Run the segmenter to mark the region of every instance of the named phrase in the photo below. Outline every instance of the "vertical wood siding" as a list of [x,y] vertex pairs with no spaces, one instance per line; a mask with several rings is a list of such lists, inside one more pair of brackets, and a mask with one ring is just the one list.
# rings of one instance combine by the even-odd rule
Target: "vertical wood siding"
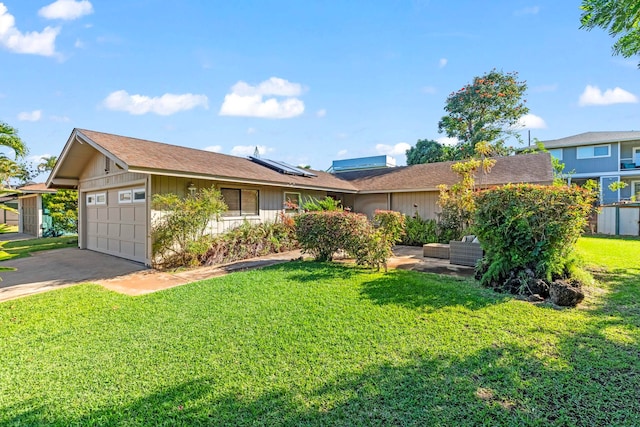
[[392,193],[391,198],[391,210],[397,211],[410,216],[414,215],[416,211],[424,219],[437,219],[437,212],[442,211],[437,204],[439,193],[434,191],[435,192],[419,192],[397,193]]

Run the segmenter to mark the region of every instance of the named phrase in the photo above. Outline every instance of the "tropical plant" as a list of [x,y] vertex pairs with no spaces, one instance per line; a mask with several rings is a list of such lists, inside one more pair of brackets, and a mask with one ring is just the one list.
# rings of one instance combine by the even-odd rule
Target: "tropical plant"
[[75,190],[67,190],[61,189],[54,193],[42,195],[43,208],[48,211],[52,221],[51,227],[56,234],[67,233],[78,233],[78,192]]

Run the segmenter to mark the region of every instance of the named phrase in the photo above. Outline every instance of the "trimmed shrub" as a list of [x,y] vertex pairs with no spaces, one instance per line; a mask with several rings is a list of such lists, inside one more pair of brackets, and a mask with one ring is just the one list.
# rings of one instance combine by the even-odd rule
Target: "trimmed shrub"
[[341,250],[350,256],[354,257],[357,264],[379,268],[384,265],[386,271],[386,262],[392,253],[391,248],[394,243],[399,240],[402,227],[402,215],[396,212],[384,211],[376,212],[375,222],[380,225],[376,229],[365,215],[341,211],[323,211],[321,212],[310,212],[301,214],[296,217],[296,235],[302,249],[313,256],[317,261],[330,261],[335,253]]
[[340,201],[327,196],[323,199],[309,198],[302,206],[303,210],[307,212],[316,211],[342,211],[343,209]]
[[311,254],[317,261],[330,261],[338,250],[344,250],[351,254],[354,248],[358,246],[357,237],[370,234],[372,227],[365,215],[341,211],[314,211],[300,214],[295,217],[296,229],[296,236],[301,248],[306,252]]
[[482,244],[485,254],[477,273],[482,284],[500,290],[524,294],[531,293],[526,290],[533,280],[542,279],[548,282],[569,277],[576,261],[573,256],[574,246],[584,227],[592,207],[594,196],[591,191],[579,187],[543,186],[524,184],[505,186],[482,191],[476,197],[475,232]]
[[293,222],[290,217],[282,215],[280,220],[272,223],[260,223],[252,224],[246,221],[241,225],[225,233],[212,238],[204,254],[201,258],[201,263],[205,265],[221,264],[270,254],[290,251],[298,248],[299,244],[295,238],[295,230]]

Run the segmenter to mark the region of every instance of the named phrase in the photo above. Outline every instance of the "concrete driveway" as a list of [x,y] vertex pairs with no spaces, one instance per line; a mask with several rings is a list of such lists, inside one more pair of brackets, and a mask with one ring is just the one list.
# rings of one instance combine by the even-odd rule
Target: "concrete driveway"
[[0,271],[0,302],[18,297],[50,290],[84,282],[94,282],[128,275],[132,273],[147,269],[144,265],[124,259],[87,250],[82,250],[75,248],[66,248],[48,251],[34,252],[29,257],[1,262],[0,267],[11,267],[17,269],[13,271]]

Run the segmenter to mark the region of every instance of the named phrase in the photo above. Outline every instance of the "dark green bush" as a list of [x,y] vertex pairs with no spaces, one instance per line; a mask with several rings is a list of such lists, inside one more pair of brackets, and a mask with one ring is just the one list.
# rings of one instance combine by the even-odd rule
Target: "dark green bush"
[[525,272],[533,272],[534,277],[548,281],[570,276],[573,262],[573,255],[574,246],[586,223],[594,198],[593,192],[579,187],[553,186],[542,186],[526,184],[518,184],[485,190],[477,194],[476,199],[475,232],[481,242],[485,255],[481,265],[481,283],[498,289],[508,280]]
[[405,232],[400,243],[404,245],[417,246],[421,246],[427,243],[434,243],[439,241],[438,234],[438,229],[436,221],[433,219],[422,219],[419,214],[416,213],[412,216],[404,215]]
[[303,210],[308,212],[315,211],[342,211],[343,209],[340,201],[327,196],[323,199],[309,198],[302,206]]
[[279,221],[268,223],[257,223],[253,224],[246,221],[238,227],[212,238],[204,255],[201,259],[201,263],[205,265],[221,264],[276,253],[290,251],[299,248],[295,235],[294,225],[288,217],[283,216]]
[[404,215],[396,211],[384,210],[376,210],[373,218],[374,227],[380,231],[384,236],[385,239],[392,244],[400,242],[405,234],[405,219]]
[[320,212],[308,212],[296,216],[296,235],[302,249],[313,256],[317,261],[330,261],[335,253],[341,250],[355,258],[357,264],[375,267],[386,266],[386,262],[391,255],[391,247],[399,238],[402,228],[402,222],[400,213],[385,211],[377,212],[375,221],[380,225],[376,229],[365,215],[341,211],[322,211]]

